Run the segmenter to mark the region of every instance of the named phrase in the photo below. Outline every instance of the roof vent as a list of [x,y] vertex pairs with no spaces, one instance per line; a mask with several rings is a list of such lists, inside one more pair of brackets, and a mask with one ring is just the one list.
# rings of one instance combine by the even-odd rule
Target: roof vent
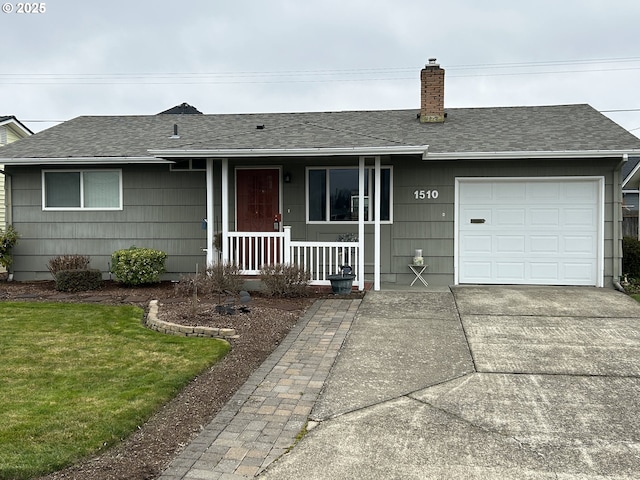
[[178,134],[178,126],[179,125],[175,124],[173,126],[173,136],[172,134],[169,138],[175,139],[179,139],[180,137]]
[[265,125],[263,124],[259,125],[257,125],[256,128],[258,130],[263,130],[265,127]]

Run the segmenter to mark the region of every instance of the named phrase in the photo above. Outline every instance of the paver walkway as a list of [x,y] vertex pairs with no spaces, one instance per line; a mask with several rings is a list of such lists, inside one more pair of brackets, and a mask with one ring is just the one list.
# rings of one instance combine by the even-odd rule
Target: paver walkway
[[237,480],[253,477],[284,453],[295,443],[297,434],[304,428],[310,413],[350,328],[361,300],[329,299],[315,302],[281,344],[237,392],[207,427],[185,449],[160,476],[158,480]]

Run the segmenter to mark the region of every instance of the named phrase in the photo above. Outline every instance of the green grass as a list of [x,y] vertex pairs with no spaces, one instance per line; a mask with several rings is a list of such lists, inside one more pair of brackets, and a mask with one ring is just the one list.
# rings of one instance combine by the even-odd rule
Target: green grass
[[631,294],[630,296],[636,300],[636,301],[640,302],[640,294]]
[[148,330],[141,325],[143,311],[137,307],[43,303],[1,302],[0,307],[0,479],[25,479],[61,468],[117,442],[129,434],[200,372],[223,357],[230,350],[227,342],[213,339],[170,336]]

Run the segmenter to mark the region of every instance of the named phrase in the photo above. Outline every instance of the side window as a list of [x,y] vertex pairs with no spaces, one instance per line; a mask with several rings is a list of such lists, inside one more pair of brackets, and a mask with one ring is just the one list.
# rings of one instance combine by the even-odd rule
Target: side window
[[78,171],[64,170],[56,170],[54,171],[43,171],[43,210],[118,210],[122,208],[122,170],[82,170]]

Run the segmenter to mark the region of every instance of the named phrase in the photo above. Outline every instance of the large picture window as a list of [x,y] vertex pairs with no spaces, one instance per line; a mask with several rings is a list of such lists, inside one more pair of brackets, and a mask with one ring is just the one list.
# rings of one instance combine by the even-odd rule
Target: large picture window
[[[359,189],[359,168],[319,168],[313,167],[307,169],[307,192],[308,222],[358,222],[360,200]],[[381,204],[380,222],[391,222],[392,200],[392,194],[391,167],[381,167],[381,190],[380,194]],[[371,168],[365,168],[365,180],[363,200],[365,222],[374,222],[375,176],[375,170]]]
[[53,171],[43,171],[43,209],[48,210],[118,210],[122,208],[122,193],[121,170],[57,170]]

